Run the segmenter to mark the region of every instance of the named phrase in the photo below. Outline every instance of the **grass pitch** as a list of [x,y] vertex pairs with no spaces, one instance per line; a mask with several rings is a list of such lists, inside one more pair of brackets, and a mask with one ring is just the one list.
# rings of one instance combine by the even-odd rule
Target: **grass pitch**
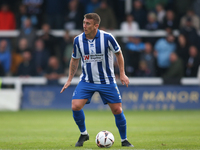
[[78,139],[79,135],[79,131],[72,117],[72,111],[45,110],[47,111],[30,111],[8,112],[0,112],[0,149],[88,149],[99,149],[95,143],[95,137],[98,132],[102,130],[107,130],[113,133],[115,140],[115,144],[109,149],[186,149],[200,149],[200,111],[124,111],[127,121],[127,133],[129,141],[136,147],[132,148],[122,148],[118,131],[115,125],[114,117],[110,111],[99,111],[85,110],[86,124],[90,137],[89,141],[85,142],[83,147],[79,148],[74,147],[74,146]]

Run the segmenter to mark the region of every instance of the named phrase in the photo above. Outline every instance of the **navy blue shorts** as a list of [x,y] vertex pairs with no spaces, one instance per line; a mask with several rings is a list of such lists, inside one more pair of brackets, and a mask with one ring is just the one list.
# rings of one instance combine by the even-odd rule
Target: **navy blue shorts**
[[73,94],[72,100],[73,99],[88,99],[87,104],[89,104],[91,100],[91,98],[94,93],[95,92],[99,92],[100,95],[104,104],[111,103],[120,103],[122,102],[120,92],[119,92],[117,84],[113,83],[114,84],[99,84],[89,83],[81,81],[80,81],[75,90]]

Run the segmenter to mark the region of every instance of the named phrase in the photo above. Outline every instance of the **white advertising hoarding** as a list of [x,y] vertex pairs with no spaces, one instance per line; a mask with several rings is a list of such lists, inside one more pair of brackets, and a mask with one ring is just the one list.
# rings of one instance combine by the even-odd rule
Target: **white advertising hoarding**
[[20,95],[21,95],[19,91],[18,90],[8,89],[1,89],[0,92],[0,111],[18,111],[20,108],[20,99],[21,99]]

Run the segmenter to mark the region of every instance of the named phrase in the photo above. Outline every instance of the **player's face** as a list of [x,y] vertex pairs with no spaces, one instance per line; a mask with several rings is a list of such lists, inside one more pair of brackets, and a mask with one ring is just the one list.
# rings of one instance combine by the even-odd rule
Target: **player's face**
[[95,24],[93,19],[90,19],[84,18],[83,23],[83,28],[86,35],[91,35],[95,33],[96,33],[97,27],[98,29],[98,24]]

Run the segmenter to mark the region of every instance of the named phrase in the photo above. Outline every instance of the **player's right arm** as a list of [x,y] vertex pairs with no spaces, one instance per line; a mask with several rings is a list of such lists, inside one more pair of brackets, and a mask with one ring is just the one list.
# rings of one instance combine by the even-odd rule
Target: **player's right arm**
[[79,64],[79,59],[81,58],[79,46],[78,37],[75,37],[74,40],[73,46],[72,57],[70,61],[69,72],[68,80],[67,81],[63,87],[60,92],[61,93],[70,85],[73,78],[78,68]]
[[69,84],[70,85],[73,78],[78,68],[79,64],[79,59],[75,59],[72,57],[70,62],[69,71],[69,76],[67,81],[63,87],[60,92],[61,94],[67,87],[68,89]]

